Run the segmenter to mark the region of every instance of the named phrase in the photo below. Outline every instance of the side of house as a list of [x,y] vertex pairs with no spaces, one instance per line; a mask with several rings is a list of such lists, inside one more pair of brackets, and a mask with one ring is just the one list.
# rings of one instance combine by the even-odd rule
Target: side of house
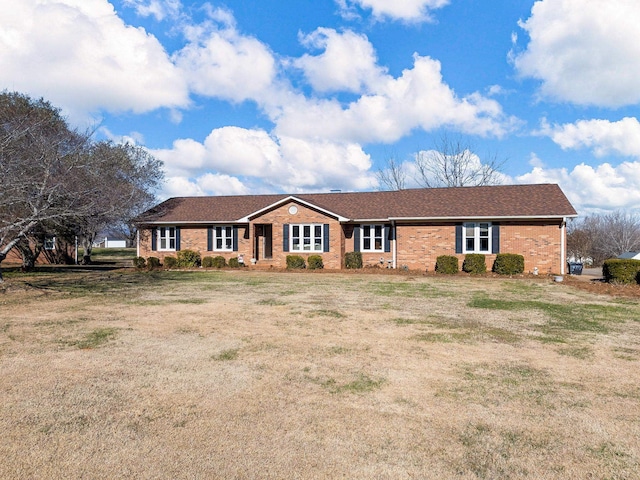
[[456,255],[462,262],[467,253],[485,253],[489,269],[497,253],[516,253],[525,256],[525,271],[537,270],[541,273],[564,273],[566,260],[566,237],[565,224],[567,217],[576,216],[576,212],[556,185],[528,185],[522,186],[471,187],[455,189],[422,189],[387,192],[338,193],[301,195],[175,198],[159,205],[140,219],[139,256],[164,258],[184,249],[196,250],[203,256],[241,257],[246,265],[265,268],[286,266],[286,255],[297,254],[306,258],[313,254],[321,255],[326,269],[342,269],[346,252],[361,252],[364,265],[417,270],[434,270],[438,255]]

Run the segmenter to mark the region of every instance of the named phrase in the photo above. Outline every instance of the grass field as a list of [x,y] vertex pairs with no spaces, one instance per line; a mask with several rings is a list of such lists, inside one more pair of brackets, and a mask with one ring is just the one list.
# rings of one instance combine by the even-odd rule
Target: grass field
[[137,272],[129,270],[23,274],[8,272],[0,294],[0,478],[224,478],[629,479],[640,478],[640,301],[600,296],[547,280],[328,273],[280,273],[237,271]]

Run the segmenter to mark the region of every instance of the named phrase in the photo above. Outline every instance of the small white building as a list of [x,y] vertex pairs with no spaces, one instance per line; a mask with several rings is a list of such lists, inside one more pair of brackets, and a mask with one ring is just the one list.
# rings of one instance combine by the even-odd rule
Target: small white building
[[127,248],[127,241],[122,239],[110,239],[105,236],[103,240],[94,242],[93,246],[97,248]]

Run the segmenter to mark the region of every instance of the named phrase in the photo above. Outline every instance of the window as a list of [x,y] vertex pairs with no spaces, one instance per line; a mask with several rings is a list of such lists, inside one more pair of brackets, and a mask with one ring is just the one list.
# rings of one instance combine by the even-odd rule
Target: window
[[44,239],[43,246],[44,250],[54,250],[55,248],[55,237],[53,236],[46,236]]
[[158,250],[176,250],[176,227],[161,227],[157,229],[158,233]]
[[361,251],[366,252],[382,252],[384,249],[383,237],[384,229],[383,225],[379,224],[373,225],[361,225]]
[[491,223],[464,223],[464,253],[491,253]]
[[214,250],[231,251],[233,247],[233,226],[216,226],[214,229]]
[[291,251],[308,251],[323,252],[323,224],[306,224],[302,225],[294,224],[291,227]]

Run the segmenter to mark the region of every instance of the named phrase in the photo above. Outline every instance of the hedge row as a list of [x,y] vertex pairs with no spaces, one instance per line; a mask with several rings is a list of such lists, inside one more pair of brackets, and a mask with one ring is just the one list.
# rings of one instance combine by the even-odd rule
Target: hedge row
[[[512,275],[524,273],[524,256],[516,254],[504,253],[502,254],[497,254],[491,270],[499,275]],[[466,254],[463,264],[462,270],[468,273],[475,274],[485,273],[487,269],[485,259],[485,255],[479,254]],[[457,256],[443,255],[436,258],[435,272],[447,274],[456,274],[459,270],[459,262]]]
[[631,284],[636,283],[640,284],[640,260],[628,259],[609,259],[604,262],[602,270],[605,281],[611,283],[618,283]]

